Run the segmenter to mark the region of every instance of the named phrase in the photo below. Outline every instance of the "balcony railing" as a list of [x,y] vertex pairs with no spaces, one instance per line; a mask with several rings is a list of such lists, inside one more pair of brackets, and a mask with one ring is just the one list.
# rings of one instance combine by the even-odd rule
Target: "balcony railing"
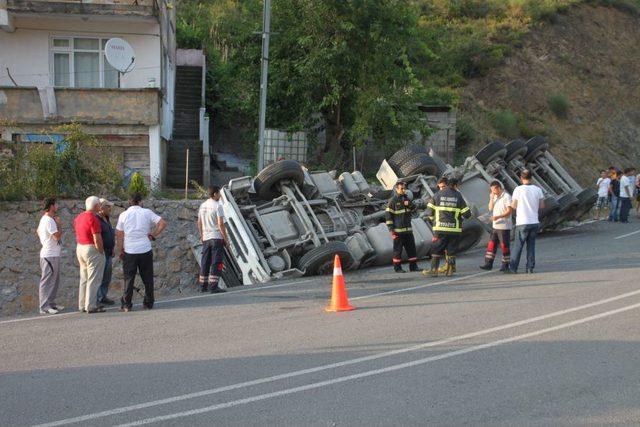
[[54,124],[75,122],[84,124],[103,125],[140,125],[149,126],[158,124],[160,120],[160,114],[161,102],[159,89],[152,88],[138,89],[99,89],[57,88],[51,93],[28,87],[0,87],[0,122],[20,124]]
[[58,14],[100,15],[105,16],[113,15],[122,16],[158,17],[158,0],[7,0],[7,8],[10,13]]

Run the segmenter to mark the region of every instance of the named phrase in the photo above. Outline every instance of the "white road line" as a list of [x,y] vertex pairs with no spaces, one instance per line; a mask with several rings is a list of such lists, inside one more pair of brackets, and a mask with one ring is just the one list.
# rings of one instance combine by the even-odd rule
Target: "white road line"
[[301,386],[264,394],[187,411],[143,419],[129,423],[118,425],[118,427],[132,427],[196,415],[268,399],[292,394],[359,379],[422,365],[432,362],[470,353],[553,332],[635,309],[640,307],[640,303],[635,304],[554,326],[531,332],[457,350],[408,362],[338,378],[322,381]]
[[619,236],[615,237],[614,240],[616,240],[624,238],[640,233],[640,230],[637,230],[637,231],[629,233]]
[[[380,296],[399,293],[410,291],[418,289],[431,287],[444,284],[458,281],[488,274],[493,273],[490,271],[486,271],[468,275],[460,276],[453,278],[436,282],[419,285],[407,288],[402,288],[371,294],[349,298],[350,301],[354,300],[358,300]],[[425,280],[429,280],[426,277]]]
[[36,427],[51,427],[83,422],[128,412],[177,402],[267,383],[299,376],[361,363],[432,347],[443,345],[458,341],[477,337],[541,321],[609,303],[640,294],[640,289],[626,293],[574,307],[482,330],[409,347],[398,349],[334,363],[257,379],[216,388],[171,397],[84,415],[37,425]]
[[[195,299],[213,297],[222,297],[226,295],[230,295],[247,292],[290,286],[308,283],[313,281],[313,279],[309,279],[309,280],[262,286],[258,284],[254,285],[245,285],[241,288],[236,290],[231,289],[230,292],[218,294],[208,294],[191,296],[187,297],[156,301],[155,304],[158,305],[175,302],[185,301]],[[57,319],[74,315],[80,315],[80,311],[70,311],[72,312],[61,313],[54,315],[45,315],[0,321],[0,324],[5,324],[36,320]],[[107,308],[107,311],[117,310],[117,307]],[[142,304],[135,304],[136,308]]]

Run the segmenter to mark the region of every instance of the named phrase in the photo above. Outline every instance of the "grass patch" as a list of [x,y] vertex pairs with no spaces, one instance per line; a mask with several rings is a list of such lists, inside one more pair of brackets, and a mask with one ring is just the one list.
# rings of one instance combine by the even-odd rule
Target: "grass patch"
[[496,111],[490,114],[491,124],[498,134],[503,137],[509,139],[516,139],[520,134],[520,122],[519,118],[515,113],[508,109]]
[[565,95],[560,93],[556,93],[549,96],[547,101],[549,108],[557,117],[562,119],[566,119],[569,113],[570,105]]

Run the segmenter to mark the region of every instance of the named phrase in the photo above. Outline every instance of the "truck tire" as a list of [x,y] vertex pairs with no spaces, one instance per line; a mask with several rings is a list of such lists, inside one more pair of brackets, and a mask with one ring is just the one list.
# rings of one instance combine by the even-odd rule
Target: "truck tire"
[[272,200],[282,194],[278,191],[277,185],[280,181],[288,179],[294,181],[297,185],[302,185],[304,181],[304,173],[299,163],[294,160],[282,160],[269,165],[260,171],[254,180],[254,188],[260,199],[267,200]]
[[438,172],[437,178],[440,178],[444,173],[447,169],[447,164],[439,157],[437,156],[433,157],[432,155],[432,159],[437,166],[439,171]]
[[327,274],[333,271],[333,264],[335,255],[340,256],[341,264],[345,270],[351,267],[353,263],[353,258],[345,242],[333,241],[310,250],[301,257],[298,262],[298,269],[304,272],[304,276],[321,275]]
[[528,150],[527,143],[521,139],[517,139],[510,142],[505,146],[507,151],[504,160],[507,163],[516,158],[525,156]]
[[472,248],[478,244],[481,240],[486,231],[480,222],[475,218],[470,218],[463,221],[462,231],[462,235],[458,247],[458,254],[462,253]]
[[558,203],[555,197],[547,196],[544,200],[545,208],[539,212],[539,218],[542,230],[548,230],[555,229],[559,225],[563,218],[558,209]]
[[579,220],[587,214],[592,210],[598,197],[598,194],[596,190],[592,188],[586,188],[577,194],[576,197],[578,200],[578,207],[576,208],[576,212],[572,219]]
[[400,171],[400,167],[406,162],[410,159],[419,154],[427,153],[425,148],[418,145],[413,144],[404,147],[399,150],[390,157],[387,161],[396,174]]
[[500,158],[504,158],[506,153],[506,149],[504,144],[499,141],[492,141],[483,147],[475,156],[478,161],[484,166],[486,166],[493,161]]
[[549,144],[545,138],[541,136],[536,136],[527,141],[527,152],[524,158],[525,162],[530,162],[534,160],[541,154],[549,148]]
[[421,153],[415,155],[400,166],[400,176],[404,177],[421,174],[438,176],[439,172],[439,167],[429,155],[425,153]]
[[572,218],[572,210],[578,207],[579,202],[576,196],[572,193],[567,193],[557,199],[558,205],[558,210],[563,213],[566,219]]

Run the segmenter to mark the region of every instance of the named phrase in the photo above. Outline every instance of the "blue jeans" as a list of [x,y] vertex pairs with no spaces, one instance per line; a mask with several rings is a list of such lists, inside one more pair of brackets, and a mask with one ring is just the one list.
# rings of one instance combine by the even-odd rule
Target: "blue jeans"
[[107,297],[108,292],[108,288],[112,278],[112,260],[113,256],[107,255],[106,256],[104,272],[101,284],[97,292],[97,302],[100,303]]
[[620,198],[612,194],[611,199],[611,203],[610,212],[608,220],[611,221],[617,221],[619,220],[620,210]]
[[537,234],[539,230],[539,224],[528,224],[526,225],[515,226],[515,237],[514,248],[511,254],[510,267],[511,271],[516,272],[519,265],[522,252],[526,242],[527,252],[526,270],[533,270],[535,266],[535,243]]

